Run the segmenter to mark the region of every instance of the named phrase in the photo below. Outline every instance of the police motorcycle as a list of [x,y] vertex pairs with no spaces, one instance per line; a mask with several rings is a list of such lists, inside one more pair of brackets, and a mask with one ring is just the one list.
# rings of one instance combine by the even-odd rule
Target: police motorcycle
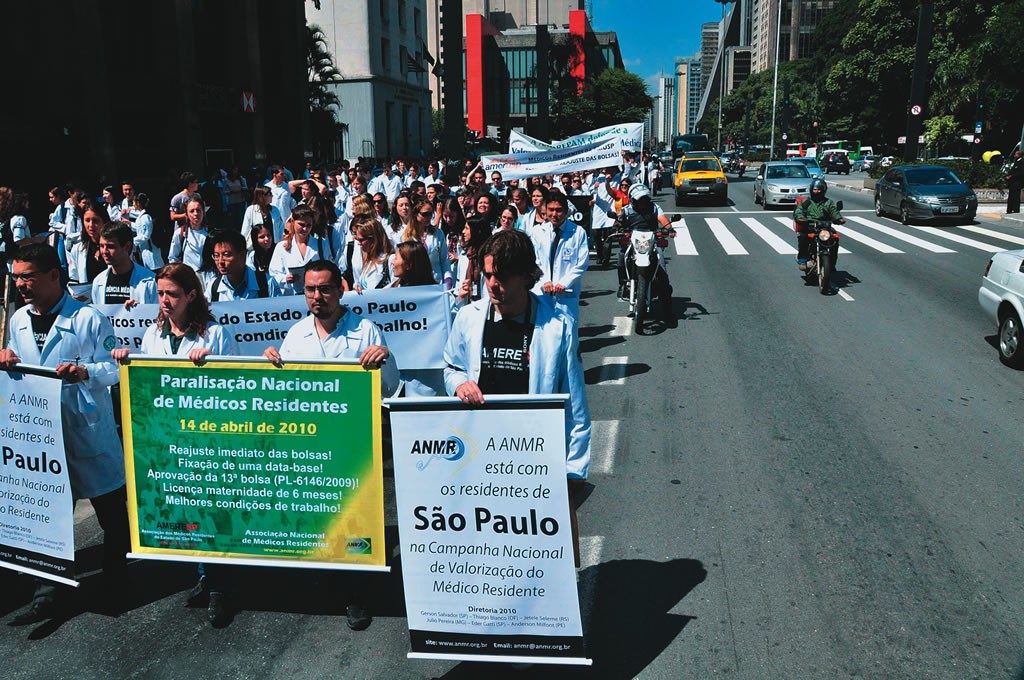
[[[634,332],[639,335],[643,333],[643,326],[650,313],[653,301],[657,298],[661,306],[663,319],[667,324],[673,320],[672,301],[672,288],[664,264],[664,249],[668,247],[668,240],[676,236],[675,228],[660,225],[652,204],[649,215],[642,214],[633,209],[633,205],[644,200],[650,201],[650,192],[643,185],[634,185],[630,190],[630,206],[616,218],[615,231],[609,238],[619,240],[621,251],[620,271],[624,270],[625,280],[620,289],[620,296],[628,300],[630,314],[633,318]],[[673,215],[671,222],[681,220],[681,215]]]
[[741,178],[746,171],[746,163],[739,154],[733,154],[730,158],[726,170],[729,172],[737,174]]
[[[826,219],[807,219],[806,236],[810,241],[805,278],[812,276],[816,277],[818,289],[821,294],[827,294],[831,292],[831,280],[834,274],[838,254],[840,234],[834,229],[832,220]],[[837,210],[841,212],[843,208],[843,202],[839,200],[836,204]]]

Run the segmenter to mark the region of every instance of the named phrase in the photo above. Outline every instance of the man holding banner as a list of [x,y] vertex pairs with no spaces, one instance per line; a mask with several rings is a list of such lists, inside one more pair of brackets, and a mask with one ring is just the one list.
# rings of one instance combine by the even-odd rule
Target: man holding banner
[[580,566],[573,493],[587,479],[590,457],[591,422],[586,396],[582,364],[578,355],[579,343],[576,323],[530,290],[540,277],[535,250],[529,237],[518,231],[500,231],[489,238],[480,249],[479,261],[489,296],[459,310],[445,349],[445,382],[448,393],[471,405],[484,404],[484,394],[570,394],[566,404],[566,470],[570,491],[570,513],[576,562]]
[[[54,368],[63,385],[61,393],[61,416],[72,497],[90,499],[104,533],[103,572],[109,586],[123,586],[126,569],[126,554],[130,548],[123,451],[114,420],[109,387],[117,383],[119,374],[110,352],[116,345],[114,331],[106,316],[69,296],[62,285],[59,256],[53,248],[44,244],[30,244],[18,250],[13,258],[12,275],[17,288],[28,304],[11,317],[11,337],[8,347],[0,351],[0,369],[9,370],[21,362]],[[31,606],[12,620],[13,625],[25,625],[54,617],[58,613],[57,587],[48,581],[38,581]]]

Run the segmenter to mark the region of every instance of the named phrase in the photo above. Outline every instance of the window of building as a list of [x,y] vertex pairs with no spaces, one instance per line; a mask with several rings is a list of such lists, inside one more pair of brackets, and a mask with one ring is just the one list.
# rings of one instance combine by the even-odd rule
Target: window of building
[[382,24],[387,25],[390,21],[389,15],[387,11],[387,0],[379,0],[378,5]]
[[406,26],[406,4],[405,0],[399,0],[398,5],[398,21],[400,29],[404,30]]
[[421,36],[421,31],[422,19],[421,12],[419,8],[414,8],[413,13],[413,31],[415,36]]
[[390,68],[390,62],[389,58],[391,46],[389,40],[385,38],[382,38],[381,43],[381,67],[382,71],[387,72]]

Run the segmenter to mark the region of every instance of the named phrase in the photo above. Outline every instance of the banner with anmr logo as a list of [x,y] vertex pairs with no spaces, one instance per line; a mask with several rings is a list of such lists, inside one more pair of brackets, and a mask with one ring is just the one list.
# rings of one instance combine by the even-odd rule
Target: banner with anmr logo
[[564,395],[501,397],[489,395],[484,406],[470,408],[457,399],[388,400],[392,424],[395,479],[405,596],[412,651],[409,658],[573,664],[586,665],[576,582],[566,480]]

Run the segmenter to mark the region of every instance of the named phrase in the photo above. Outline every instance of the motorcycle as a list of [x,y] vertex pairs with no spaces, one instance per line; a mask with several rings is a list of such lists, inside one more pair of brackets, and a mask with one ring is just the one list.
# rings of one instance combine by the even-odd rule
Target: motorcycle
[[[831,220],[809,219],[808,224],[807,238],[811,239],[811,246],[808,253],[807,270],[808,275],[815,274],[820,294],[827,294],[831,292],[831,280],[834,275],[839,246],[839,233],[833,228]],[[838,210],[842,211],[842,201],[838,201],[837,206]]]
[[729,159],[726,170],[729,172],[736,174],[740,177],[742,177],[746,169],[746,164],[744,160],[736,156],[734,156]]
[[[676,236],[675,228],[667,229],[659,225],[653,229],[645,227],[635,227],[627,231],[617,231],[609,238],[618,238],[624,255],[629,308],[633,321],[634,332],[639,335],[643,333],[643,326],[649,315],[654,298],[658,298],[662,308],[662,315],[665,322],[669,323],[673,319],[672,302],[672,288],[664,267],[664,249],[668,247],[668,239]],[[681,219],[682,215],[675,215],[670,219],[674,222]]]

